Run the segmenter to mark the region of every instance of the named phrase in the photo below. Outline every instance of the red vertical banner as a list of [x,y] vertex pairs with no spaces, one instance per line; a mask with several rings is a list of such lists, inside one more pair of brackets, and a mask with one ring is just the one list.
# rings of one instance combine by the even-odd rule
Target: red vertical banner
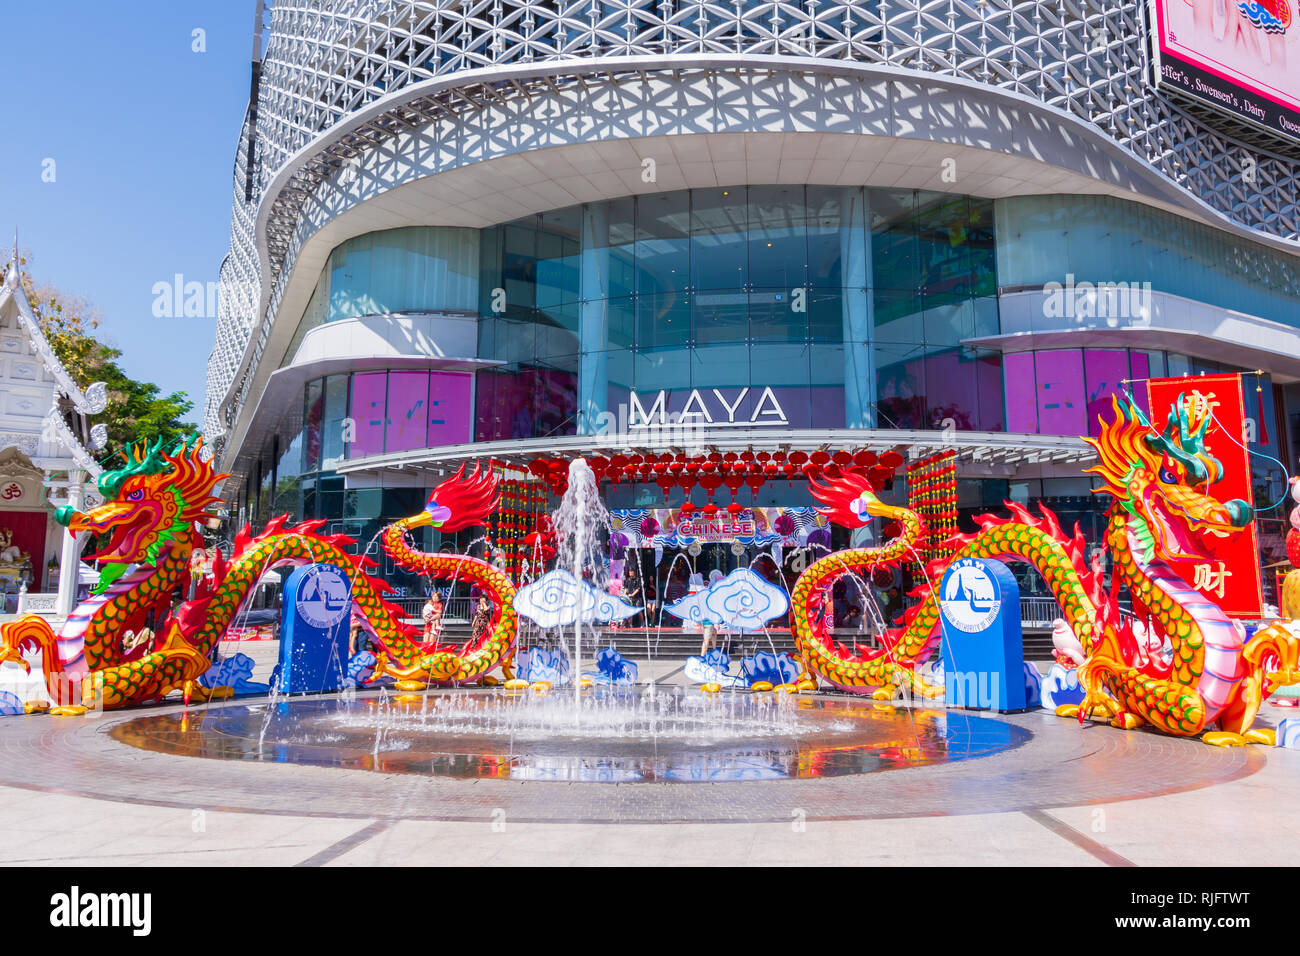
[[[1207,429],[1204,442],[1206,452],[1223,464],[1223,475],[1208,488],[1208,495],[1221,502],[1239,499],[1254,507],[1246,427],[1246,418],[1240,374],[1148,379],[1147,387],[1151,425],[1161,434],[1180,396],[1191,397],[1195,392],[1213,405],[1213,419]],[[1262,581],[1256,525],[1253,521],[1238,534],[1216,544],[1209,560],[1169,561],[1170,567],[1190,585],[1222,608],[1230,617],[1260,619],[1263,611]]]

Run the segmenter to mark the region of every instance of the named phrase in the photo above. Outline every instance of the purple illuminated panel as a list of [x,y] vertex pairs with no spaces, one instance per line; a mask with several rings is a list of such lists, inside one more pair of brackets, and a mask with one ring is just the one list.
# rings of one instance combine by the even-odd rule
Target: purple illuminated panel
[[1040,434],[1077,436],[1086,433],[1086,397],[1081,350],[1054,350],[1035,353],[1039,430]]
[[1146,385],[1147,380],[1151,379],[1150,362],[1150,356],[1144,352],[1136,351],[1130,353],[1133,385],[1130,391],[1135,402],[1146,416],[1150,415]]
[[429,401],[429,374],[424,372],[404,371],[394,371],[389,374],[386,438],[386,452],[407,451],[425,447],[425,432]]
[[1002,380],[1003,356],[997,354],[979,358],[977,362],[977,376],[980,410],[979,428],[984,431],[993,432],[1003,431],[1005,422],[1003,401]]
[[430,386],[427,422],[427,443],[429,447],[467,443],[472,440],[471,429],[473,406],[473,379],[469,373],[433,372],[430,376]]
[[576,430],[577,375],[559,370],[526,368],[515,372],[479,372],[476,399],[477,441],[489,441],[574,434]]
[[1087,411],[1088,434],[1094,438],[1101,434],[1101,420],[1110,421],[1115,417],[1112,408],[1112,396],[1122,395],[1123,381],[1128,378],[1128,360],[1126,350],[1089,349],[1084,351],[1086,381],[1088,398]]
[[1035,384],[1034,358],[1032,353],[1010,353],[1003,356],[1006,408],[1006,431],[1013,433],[1034,434],[1038,433],[1037,407]]
[[353,376],[350,416],[355,424],[355,431],[347,452],[348,458],[357,458],[383,453],[383,446],[386,421],[386,387],[387,372],[357,374]]

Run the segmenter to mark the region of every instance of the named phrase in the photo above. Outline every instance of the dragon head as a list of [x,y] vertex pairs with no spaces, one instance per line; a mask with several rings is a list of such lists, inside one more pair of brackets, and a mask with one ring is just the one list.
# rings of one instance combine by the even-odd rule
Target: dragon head
[[473,525],[486,523],[487,518],[496,510],[499,501],[498,478],[491,470],[481,472],[476,463],[473,473],[466,477],[463,464],[454,475],[435,487],[424,509],[404,522],[407,528],[431,526],[443,532],[453,532]]
[[68,505],[56,509],[55,519],[74,533],[87,532],[110,535],[107,547],[86,557],[122,566],[133,563],[156,563],[162,550],[170,542],[189,538],[195,522],[209,517],[208,506],[221,499],[211,494],[216,483],[228,476],[215,473],[211,464],[200,459],[202,439],[194,435],[192,441],[182,441],[169,452],[164,451],[162,438],[151,444],[141,443],[122,453],[126,463],[117,469],[105,471],[98,480],[98,490],[106,503],[84,512]]
[[1239,498],[1223,503],[1210,495],[1210,489],[1224,474],[1223,464],[1207,452],[1204,440],[1213,421],[1213,399],[1195,391],[1190,395],[1181,394],[1173,406],[1164,433],[1157,434],[1130,398],[1111,398],[1117,418],[1111,423],[1102,422],[1101,437],[1086,439],[1097,451],[1101,463],[1087,470],[1100,476],[1104,484],[1094,492],[1110,494],[1118,507],[1132,516],[1129,525],[1139,558],[1146,562],[1156,559],[1208,559],[1217,541],[1229,537],[1253,521],[1253,509]]
[[890,518],[898,517],[904,510],[886,504],[878,498],[868,477],[852,472],[846,472],[822,485],[810,478],[809,488],[812,495],[826,506],[816,509],[833,523],[849,528],[865,527],[873,517]]

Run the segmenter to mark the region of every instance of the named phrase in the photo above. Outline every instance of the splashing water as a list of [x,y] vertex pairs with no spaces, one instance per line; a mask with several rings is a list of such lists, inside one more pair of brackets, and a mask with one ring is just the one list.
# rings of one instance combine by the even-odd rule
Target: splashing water
[[[569,466],[568,484],[558,508],[551,517],[557,540],[557,566],[567,568],[578,581],[586,580],[592,587],[602,591],[606,588],[608,575],[603,553],[604,549],[601,532],[608,534],[610,519],[599,492],[595,477],[584,458],[576,458]],[[582,609],[578,608],[575,614],[573,652],[571,672],[574,676],[574,720],[578,719],[582,709],[581,668]]]

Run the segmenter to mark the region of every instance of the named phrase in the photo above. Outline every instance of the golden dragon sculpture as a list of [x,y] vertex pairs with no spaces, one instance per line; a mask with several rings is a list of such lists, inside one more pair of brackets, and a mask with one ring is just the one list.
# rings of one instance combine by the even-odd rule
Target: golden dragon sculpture
[[[440,649],[430,654],[414,640],[415,630],[400,623],[401,611],[382,598],[389,586],[365,572],[375,561],[348,552],[355,542],[344,535],[320,535],[321,519],[288,526],[286,515],[271,520],[261,535],[252,536],[247,525],[236,537],[232,557],[215,556],[211,575],[199,582],[194,598],[174,606],[174,592],[189,585],[189,560],[200,539],[197,523],[210,519],[215,487],[223,478],[203,456],[201,439],[195,438],[165,452],[161,441],[133,446],[121,467],[103,472],[97,485],[105,504],[83,511],[64,505],[55,516],[73,534],[88,533],[108,540],[104,548],[86,557],[103,562],[100,583],[87,601],[81,603],[56,634],[43,618],[30,614],[0,627],[0,661],[14,661],[30,671],[29,655],[40,652],[44,680],[56,714],[80,714],[91,708],[111,709],[157,700],[182,687],[201,693],[194,681],[209,668],[214,649],[261,577],[272,567],[330,562],[350,573],[354,606],[381,647],[386,670],[409,680],[463,682],[481,676],[507,654],[514,640],[513,588],[501,573],[475,559],[452,555],[423,556],[394,547],[394,558],[424,573],[438,574],[466,567],[465,577],[492,593],[498,610],[489,639],[468,653]],[[466,483],[460,476],[440,487],[428,510],[394,525],[402,530],[425,523],[451,530],[481,520],[495,505],[496,477],[483,476]],[[135,646],[123,642],[128,632],[137,633],[147,626],[158,636]],[[385,540],[400,547],[401,530]]]
[[[1206,742],[1223,745],[1273,741],[1272,731],[1251,728],[1261,702],[1278,687],[1300,682],[1300,643],[1281,622],[1264,627],[1247,643],[1226,613],[1173,573],[1168,560],[1210,556],[1215,543],[1249,525],[1254,513],[1244,501],[1221,503],[1206,492],[1222,473],[1222,464],[1206,452],[1203,442],[1211,421],[1210,409],[1200,396],[1181,398],[1163,435],[1154,432],[1131,400],[1113,400],[1114,417],[1091,442],[1101,462],[1090,470],[1103,480],[1096,492],[1112,497],[1105,543],[1114,564],[1114,581],[1127,587],[1134,607],[1172,647],[1172,660],[1141,659],[1131,630],[1119,612],[1116,589],[1107,594],[1100,571],[1088,566],[1086,544],[1078,528],[1068,537],[1049,508],[1041,507],[1041,518],[1009,501],[1010,517],[981,516],[977,533],[954,536],[955,554],[926,568],[929,581],[938,580],[949,562],[968,556],[1029,563],[1041,574],[1087,654],[1079,673],[1087,697],[1079,708],[1062,708],[1065,716],[1103,716],[1128,729],[1145,723],[1178,737],[1203,734]],[[840,689],[891,696],[900,684],[934,697],[917,669],[935,650],[940,636],[937,595],[928,583],[912,595],[923,600],[908,611],[901,626],[886,633],[881,649],[851,653],[829,639],[815,612],[829,583],[844,572],[865,573],[913,554],[922,525],[914,512],[882,504],[863,479],[847,476],[834,484],[812,488],[830,518],[851,528],[875,517],[899,521],[904,533],[882,547],[834,553],[809,566],[792,590],[793,631],[805,668]]]

